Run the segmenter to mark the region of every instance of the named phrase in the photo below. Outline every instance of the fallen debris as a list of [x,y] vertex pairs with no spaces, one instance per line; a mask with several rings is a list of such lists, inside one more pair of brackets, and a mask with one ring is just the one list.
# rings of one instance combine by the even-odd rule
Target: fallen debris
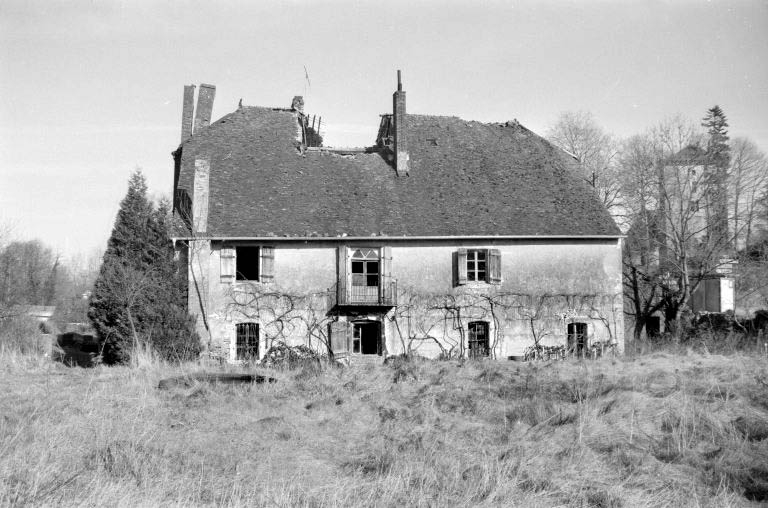
[[285,344],[279,343],[269,348],[260,364],[267,367],[294,369],[305,367],[320,367],[320,356],[306,345],[289,346]]

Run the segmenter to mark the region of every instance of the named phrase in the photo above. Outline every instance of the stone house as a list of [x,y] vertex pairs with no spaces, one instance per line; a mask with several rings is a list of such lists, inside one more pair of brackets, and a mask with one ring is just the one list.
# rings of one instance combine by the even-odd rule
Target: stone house
[[399,74],[392,112],[381,116],[377,138],[369,148],[336,149],[319,146],[321,139],[298,96],[290,108],[241,106],[210,124],[215,87],[201,84],[195,111],[193,86],[185,86],[181,143],[174,155],[174,244],[189,273],[189,306],[209,354],[232,362],[261,357],[273,343],[304,344],[320,352],[360,359],[410,352],[428,356],[485,356],[500,358],[522,354],[531,344],[562,345],[580,353],[595,343],[612,343],[623,349],[621,234],[590,188],[569,173],[573,159],[516,121],[488,124],[451,117],[408,114]]

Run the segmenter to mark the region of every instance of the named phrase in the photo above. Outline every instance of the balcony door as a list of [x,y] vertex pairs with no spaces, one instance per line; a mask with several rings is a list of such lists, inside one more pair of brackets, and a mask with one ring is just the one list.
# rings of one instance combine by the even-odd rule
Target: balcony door
[[351,258],[351,270],[352,274],[351,287],[351,297],[353,302],[362,303],[378,303],[379,299],[379,291],[380,275],[379,264],[380,262],[378,249],[372,248],[361,248],[353,250]]

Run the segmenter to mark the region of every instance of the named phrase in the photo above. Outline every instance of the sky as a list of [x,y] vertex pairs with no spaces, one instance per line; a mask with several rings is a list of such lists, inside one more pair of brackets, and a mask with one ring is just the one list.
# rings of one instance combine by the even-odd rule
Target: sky
[[768,1],[467,1],[283,1],[279,2],[6,0],[0,1],[0,231],[10,228],[13,239],[40,239],[67,257],[104,249],[131,172],[141,167],[153,198],[172,194],[172,151],[179,145],[183,85],[209,83],[217,87],[213,111],[214,120],[236,109],[240,98],[245,105],[289,107],[294,94],[305,96],[306,112],[321,116],[326,146],[369,146],[375,139],[380,114],[391,112],[397,70],[401,68],[409,113],[453,115],[470,120],[498,122],[514,119],[543,135],[564,111],[588,111],[605,130],[623,138],[636,134],[677,113],[698,122],[708,108],[718,103],[728,117],[731,137],[748,136],[768,153]]

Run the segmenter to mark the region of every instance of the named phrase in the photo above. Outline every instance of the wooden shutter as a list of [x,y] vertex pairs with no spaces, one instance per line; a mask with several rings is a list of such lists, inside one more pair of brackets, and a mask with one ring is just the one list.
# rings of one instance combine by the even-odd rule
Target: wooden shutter
[[349,273],[348,250],[347,245],[340,245],[338,249],[337,286],[337,305],[346,305],[349,301],[349,287],[348,289]]
[[329,323],[329,330],[330,348],[331,352],[336,359],[342,358],[347,356],[349,352],[349,331],[350,327],[348,322],[337,321]]
[[456,285],[463,285],[467,284],[467,249],[461,248],[456,252],[455,260],[455,264],[454,271],[455,269],[456,278],[455,276]]
[[235,275],[236,259],[235,261],[236,250],[235,248],[223,247],[220,252],[220,274],[221,282],[231,282]]
[[274,247],[270,246],[264,246],[260,248],[261,266],[260,281],[265,283],[274,282]]
[[380,303],[385,304],[389,304],[393,302],[392,285],[391,265],[392,263],[392,253],[391,246],[383,246],[381,250],[380,262],[379,266],[380,270]]
[[501,284],[501,254],[499,249],[489,249],[487,255],[488,263],[487,268],[487,282],[493,284]]

